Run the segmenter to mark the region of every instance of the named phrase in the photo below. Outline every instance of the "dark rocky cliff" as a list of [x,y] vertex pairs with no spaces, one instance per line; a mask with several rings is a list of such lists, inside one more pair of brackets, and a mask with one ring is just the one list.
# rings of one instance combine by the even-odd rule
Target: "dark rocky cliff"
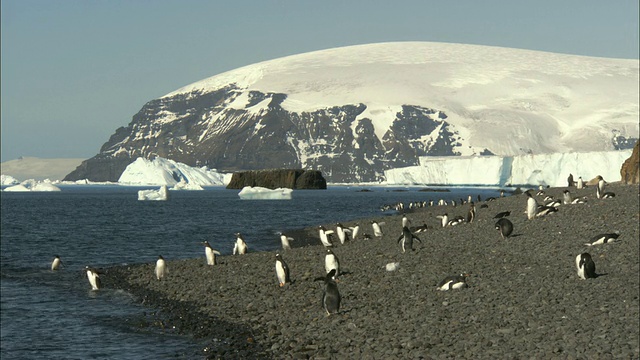
[[237,172],[233,174],[230,182],[227,186],[227,189],[241,189],[247,186],[255,187],[256,186],[272,189],[280,188],[301,189],[327,189],[327,183],[320,171],[296,169],[275,169],[273,170],[266,170]]

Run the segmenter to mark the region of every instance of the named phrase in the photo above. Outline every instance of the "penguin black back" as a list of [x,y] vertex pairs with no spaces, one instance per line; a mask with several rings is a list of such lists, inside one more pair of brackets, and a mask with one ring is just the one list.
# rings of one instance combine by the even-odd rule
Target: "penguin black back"
[[513,230],[513,225],[511,221],[509,219],[505,218],[500,218],[495,224],[495,229],[499,231],[503,239],[505,239],[510,236]]
[[336,270],[332,269],[323,279],[325,283],[325,288],[322,299],[322,304],[325,311],[327,315],[336,314],[338,313],[340,308],[341,298],[336,282],[333,278],[336,274]]

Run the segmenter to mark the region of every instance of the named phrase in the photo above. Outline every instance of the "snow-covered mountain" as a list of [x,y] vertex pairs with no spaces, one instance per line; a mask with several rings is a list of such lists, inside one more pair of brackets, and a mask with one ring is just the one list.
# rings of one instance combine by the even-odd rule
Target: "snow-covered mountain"
[[83,163],[64,179],[71,180],[116,181],[129,164],[139,157],[150,158],[158,156],[194,166],[206,166],[226,171],[274,168],[300,168],[321,170],[329,182],[377,181],[384,178],[384,170],[418,164],[420,156],[477,155],[481,154],[512,155],[616,150],[632,147],[638,137],[639,60],[608,59],[485,46],[421,42],[396,42],[344,47],[285,57],[240,68],[191,84],[145,104],[128,126],[119,128],[102,147],[100,153]]

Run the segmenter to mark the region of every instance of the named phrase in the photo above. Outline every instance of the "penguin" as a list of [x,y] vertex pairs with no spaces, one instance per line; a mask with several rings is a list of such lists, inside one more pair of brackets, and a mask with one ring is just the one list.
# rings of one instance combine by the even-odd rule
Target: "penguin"
[[59,256],[57,255],[55,255],[51,265],[51,270],[54,271],[58,270],[62,264],[62,262]]
[[591,238],[590,242],[584,245],[591,246],[610,243],[616,242],[619,236],[619,233],[615,232],[617,233],[613,233],[599,234]]
[[472,202],[470,202],[470,207],[466,219],[467,223],[472,223],[475,218],[476,214],[476,208],[474,203]]
[[585,199],[577,198],[573,199],[573,198],[568,190],[564,190],[563,193],[563,204],[581,204],[586,202],[586,200]]
[[275,265],[276,273],[278,281],[280,287],[282,287],[287,283],[291,283],[290,276],[289,268],[282,258],[281,254],[276,254],[276,263]]
[[481,204],[480,207],[481,209],[490,207],[486,204]]
[[462,273],[454,276],[449,276],[442,280],[437,286],[437,290],[441,291],[445,291],[455,289],[459,289],[468,287],[468,284],[466,282],[466,278],[470,275],[466,273]]
[[159,254],[156,264],[154,273],[155,273],[157,279],[160,280],[165,277],[168,273],[168,269],[165,261],[161,254],[160,256]]
[[576,257],[575,263],[576,261],[577,272],[578,276],[582,279],[592,278],[596,278],[596,268],[591,256],[589,253],[582,253]]
[[248,247],[241,234],[240,233],[236,233],[236,241],[233,250],[233,255],[239,254],[240,255],[246,254]]
[[424,225],[417,226],[410,228],[411,231],[415,233],[420,233],[425,232],[430,229],[432,229],[432,227],[426,224],[422,224]]
[[280,236],[280,238],[283,250],[290,250],[291,248],[289,241],[294,241],[294,238],[290,237],[285,234],[281,233]]
[[575,185],[573,175],[570,173],[569,177],[567,179],[568,183],[568,187],[571,187]]
[[331,241],[330,240],[330,235],[334,233],[332,230],[328,230],[323,226],[319,226],[319,236],[322,244],[326,247],[331,247],[332,245]]
[[604,192],[605,186],[605,182],[601,175],[598,175],[596,178],[598,179],[598,183],[596,189],[596,196],[599,200]]
[[348,238],[348,234],[350,231],[350,229],[344,227],[341,223],[337,223],[336,226],[336,232],[341,243],[342,244],[346,243],[345,242]]
[[411,222],[406,215],[407,214],[403,214],[402,223],[402,227],[410,227],[408,226],[412,223]]
[[325,257],[325,269],[326,273],[330,273],[333,270],[335,270],[334,275],[332,275],[333,279],[337,278],[339,275],[340,271],[340,267],[338,258],[333,252],[331,249],[327,249],[327,251]]
[[495,229],[499,231],[501,235],[502,238],[504,239],[508,238],[511,234],[513,230],[513,225],[511,221],[506,218],[500,218],[495,224]]
[[558,211],[557,207],[549,206],[539,206],[536,212],[535,216],[537,217],[541,217]]
[[361,225],[357,224],[354,226],[349,228],[351,231],[351,238],[354,240],[356,240],[359,234],[360,230],[360,226]]
[[341,298],[337,285],[334,279],[336,275],[336,270],[332,269],[323,279],[325,283],[325,289],[323,293],[322,300],[322,305],[327,315],[338,314],[340,308]]
[[584,182],[582,178],[583,177],[579,177],[576,185],[577,189],[583,189],[584,187]]
[[86,274],[93,291],[98,290],[101,288],[101,281],[99,272],[95,269],[88,266],[85,267]]
[[460,216],[456,216],[448,222],[447,226],[453,226],[464,223],[465,221],[464,217]]
[[497,214],[492,218],[497,219],[507,217],[512,213],[509,211],[505,211]]
[[217,262],[216,255],[220,255],[219,251],[213,249],[208,241],[204,241],[203,244],[205,247],[205,252],[207,263],[207,265],[217,265]]
[[526,210],[528,219],[530,220],[534,218],[536,216],[538,208],[538,204],[531,194],[529,190],[524,193],[527,195],[527,206]]
[[543,206],[550,207],[558,207],[563,203],[559,200],[550,199],[552,200],[548,202]]
[[413,239],[415,239],[419,242],[421,242],[421,240],[410,231],[408,227],[404,226],[402,230],[402,235],[398,238],[397,242],[402,244],[402,251],[403,253],[408,249],[413,251]]
[[441,223],[442,227],[446,227],[448,225],[449,221],[448,215],[446,212],[445,214],[436,216],[439,219],[441,219]]
[[383,235],[383,233],[381,229],[381,225],[385,224],[383,223],[379,223],[374,220],[372,220],[371,223],[374,234],[374,236],[378,237],[382,237]]

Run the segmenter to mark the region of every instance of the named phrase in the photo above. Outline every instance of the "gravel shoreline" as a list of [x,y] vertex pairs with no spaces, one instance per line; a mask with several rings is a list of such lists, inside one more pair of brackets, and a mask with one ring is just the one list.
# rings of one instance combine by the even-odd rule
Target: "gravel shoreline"
[[[640,354],[639,313],[640,270],[639,231],[639,186],[610,183],[606,190],[617,193],[613,199],[596,199],[593,186],[582,190],[570,189],[574,197],[587,195],[587,204],[561,205],[556,213],[530,220],[525,216],[526,196],[521,194],[477,204],[477,216],[473,223],[442,228],[436,215],[466,216],[468,205],[426,207],[407,214],[413,225],[427,224],[434,228],[416,235],[423,241],[414,243],[415,251],[403,253],[397,241],[401,231],[401,215],[396,215],[343,223],[346,227],[359,222],[364,232],[371,233],[370,220],[385,221],[384,237],[354,240],[334,247],[344,273],[338,283],[342,303],[339,315],[326,316],[321,306],[323,282],[313,280],[324,275],[325,248],[319,245],[298,247],[280,252],[291,270],[292,283],[279,288],[275,274],[275,251],[219,257],[219,265],[207,266],[204,257],[196,259],[168,261],[169,276],[160,282],[154,278],[153,263],[107,268],[103,281],[106,287],[126,290],[147,306],[158,310],[163,326],[191,335],[207,344],[201,356],[214,359],[333,359],[352,358],[375,359],[441,359],[549,358],[576,359],[599,358],[638,359]],[[590,252],[596,265],[597,279],[580,280],[576,274],[575,257],[582,252]],[[448,275],[471,272],[466,290],[436,291],[436,285]],[[504,241],[495,229],[493,216],[502,211],[510,211],[514,229],[512,236]],[[585,245],[595,234],[615,232],[621,234],[618,242],[589,247]],[[299,231],[295,236],[317,239],[317,229]],[[548,188],[544,191],[560,200],[565,188]],[[397,271],[386,271],[385,264],[399,262]]]

